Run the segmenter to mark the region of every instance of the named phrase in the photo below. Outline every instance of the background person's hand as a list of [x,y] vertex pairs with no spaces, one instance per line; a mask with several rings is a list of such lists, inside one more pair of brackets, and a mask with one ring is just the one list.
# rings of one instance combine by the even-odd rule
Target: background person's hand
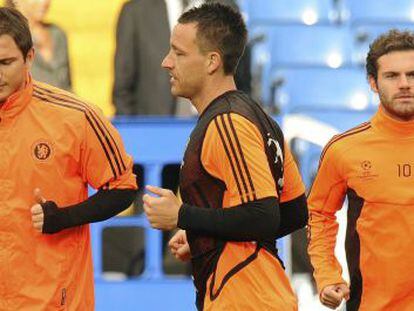
[[170,248],[171,253],[178,259],[184,262],[189,261],[191,258],[191,254],[189,244],[188,244],[185,230],[184,230],[179,229],[175,234],[170,240],[168,244]]
[[342,283],[338,284],[329,285],[323,288],[320,295],[320,300],[323,305],[332,309],[336,309],[341,303],[343,299],[348,300],[350,292],[349,287],[347,284]]
[[154,196],[146,193],[143,197],[144,207],[144,211],[152,227],[156,229],[165,230],[172,230],[177,227],[178,217],[178,213],[181,206],[181,202],[179,200],[171,190],[161,188],[153,186],[146,186],[146,189],[150,192],[156,196]]

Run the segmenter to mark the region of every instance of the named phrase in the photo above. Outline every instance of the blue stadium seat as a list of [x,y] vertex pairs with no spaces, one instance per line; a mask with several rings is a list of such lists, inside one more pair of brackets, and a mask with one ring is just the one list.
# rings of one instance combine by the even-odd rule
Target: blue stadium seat
[[281,23],[298,24],[303,24],[310,25],[322,23],[331,23],[336,21],[338,16],[337,9],[336,11],[332,0],[249,0],[245,0],[240,2],[242,11],[244,11],[249,25],[257,25]]
[[275,68],[308,67],[330,67],[334,68],[352,65],[352,35],[348,28],[333,26],[317,25],[313,26],[293,25],[291,26],[266,26],[254,27],[251,31],[251,36],[258,37],[262,34],[264,38],[262,42],[253,47],[252,56],[253,71],[261,70],[261,90],[263,101],[268,104],[271,102],[271,94],[270,90],[272,86],[271,73]]
[[408,23],[414,21],[414,0],[343,0],[343,8],[345,17],[351,24],[363,22],[364,23]]
[[392,29],[407,30],[414,31],[414,23],[390,23],[380,24],[362,23],[358,23],[351,26],[351,31],[354,37],[353,42],[354,46],[352,59],[354,64],[359,65],[364,65],[365,63],[367,54],[369,50],[369,45],[380,35]]
[[271,68],[291,66],[317,66],[337,68],[351,63],[352,41],[352,36],[348,29],[344,27],[319,25],[311,26],[306,26],[297,25],[293,26],[278,26],[269,28],[269,39],[271,58]]
[[323,110],[337,111],[344,110],[371,110],[376,109],[374,94],[370,89],[364,71],[358,68],[341,68],[337,69],[327,68],[292,68],[275,70],[272,75],[273,84],[277,86],[273,89],[275,102],[283,113],[310,112],[308,111]]

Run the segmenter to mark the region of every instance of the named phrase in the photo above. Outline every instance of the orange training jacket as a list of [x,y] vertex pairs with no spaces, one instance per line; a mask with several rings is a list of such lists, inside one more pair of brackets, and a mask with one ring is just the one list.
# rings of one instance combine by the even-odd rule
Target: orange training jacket
[[136,182],[132,170],[132,158],[126,154],[120,138],[117,132],[97,108],[86,104],[71,94],[41,83],[34,82],[29,77],[24,89],[10,96],[0,109],[0,255],[0,311],[28,310],[32,311],[57,310],[94,310],[93,271],[91,257],[89,226],[87,225],[67,229],[55,234],[43,234],[36,231],[32,225],[30,207],[36,203],[32,192],[38,187],[45,198],[56,202],[58,206],[67,206],[84,201],[88,196],[88,184],[94,188],[111,188],[136,189]]
[[325,148],[322,155],[318,174],[314,182],[308,202],[310,213],[310,236],[309,253],[315,270],[314,275],[320,291],[327,285],[343,282],[341,275],[341,268],[334,255],[335,240],[338,228],[335,214],[342,206],[344,198],[348,199],[348,221],[346,233],[346,251],[351,283],[351,297],[347,304],[347,311],[359,310],[386,311],[414,311],[414,151],[414,122],[400,122],[390,118],[381,107],[372,120],[333,138]]

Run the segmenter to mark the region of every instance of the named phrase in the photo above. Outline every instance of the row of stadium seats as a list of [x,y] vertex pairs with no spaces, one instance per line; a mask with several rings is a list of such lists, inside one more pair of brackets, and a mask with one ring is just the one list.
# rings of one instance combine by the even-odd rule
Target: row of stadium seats
[[308,25],[319,24],[346,23],[353,24],[370,22],[379,23],[398,22],[405,23],[414,21],[414,0],[383,0],[379,1],[375,0],[292,0],[240,0],[239,2],[245,14],[247,21],[250,26],[264,24],[280,23],[291,24],[304,24]]
[[[308,77],[312,75],[322,83],[328,82],[343,95],[347,92],[355,92],[355,86],[358,90],[358,94],[350,94],[344,97],[356,96],[363,100],[358,104],[351,104],[350,108],[362,109],[372,104],[372,96],[362,97],[360,90],[367,88],[364,70],[365,59],[371,42],[379,35],[392,28],[414,30],[414,24],[390,24],[376,25],[370,24],[354,27],[331,25],[318,25],[310,26],[298,25],[258,26],[250,29],[253,42],[252,55],[252,71],[256,85],[260,90],[260,97],[264,105],[272,105],[286,104],[285,101],[280,102],[276,101],[274,90],[279,88],[282,82],[297,83],[291,74],[296,70]],[[333,97],[326,99],[334,106],[337,102],[335,92],[331,92]],[[310,87],[306,83],[302,85],[305,93]],[[346,68],[348,70],[325,70],[328,69]],[[311,85],[315,85],[316,81],[310,81]],[[297,94],[287,94],[291,96],[297,96]],[[279,109],[288,107],[285,105]]]

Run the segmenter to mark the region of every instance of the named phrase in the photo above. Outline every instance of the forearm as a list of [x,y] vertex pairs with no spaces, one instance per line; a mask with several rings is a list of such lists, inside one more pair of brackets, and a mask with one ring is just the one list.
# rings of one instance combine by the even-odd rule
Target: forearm
[[310,219],[308,228],[309,232],[309,240],[308,251],[312,265],[314,269],[314,275],[319,291],[327,285],[344,282],[341,276],[342,272],[342,268],[336,258],[334,253],[338,229],[338,225],[334,214],[327,214],[321,211],[311,210],[310,213]]
[[192,206],[184,203],[179,210],[178,227],[185,230],[190,230],[213,236],[220,239],[231,241],[258,241],[271,239],[275,239],[279,226],[280,220],[279,207],[276,198],[272,197],[251,202],[234,207],[217,209]]
[[52,201],[41,204],[43,209],[44,217],[43,233],[55,233],[64,229],[105,220],[118,214],[130,206],[136,195],[136,190],[132,189],[114,189],[110,190],[100,190],[83,202],[69,206],[60,208]]
[[304,194],[290,201],[280,203],[280,217],[281,219],[279,229],[277,233],[277,238],[283,237],[293,232],[306,226],[308,221],[308,213],[307,202],[305,194]]

